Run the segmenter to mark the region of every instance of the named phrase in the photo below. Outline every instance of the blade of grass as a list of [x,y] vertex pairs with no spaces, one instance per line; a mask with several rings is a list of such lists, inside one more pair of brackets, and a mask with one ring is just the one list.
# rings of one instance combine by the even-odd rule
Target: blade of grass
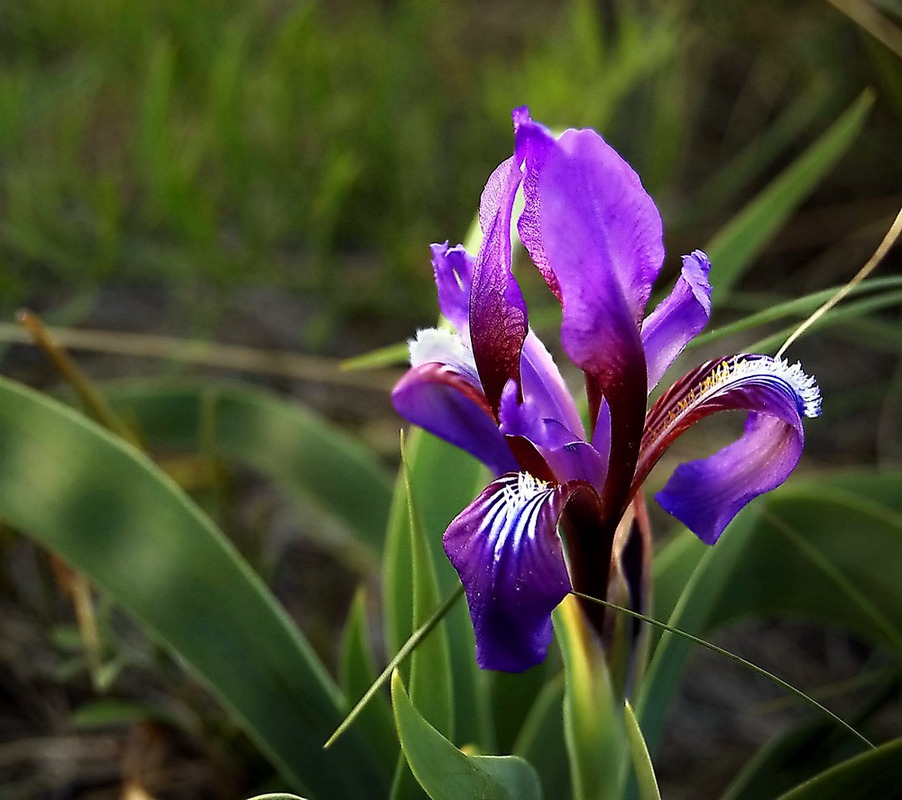
[[705,249],[715,269],[718,291],[725,294],[739,281],[746,269],[759,254],[771,237],[821,179],[847,151],[861,129],[874,99],[873,93],[869,90],[864,92],[814,144],[760,193],[709,242]]
[[[831,308],[811,324],[806,330],[819,330],[845,322],[854,323],[862,320],[865,315],[878,310],[896,305],[902,302],[902,291],[884,293],[876,296],[862,299],[854,303],[850,303],[839,309]],[[747,349],[752,352],[765,352],[773,348],[788,335],[799,328],[791,326],[759,340],[749,345]]]
[[802,691],[765,669],[725,649],[694,635],[656,619],[619,605],[577,592],[572,593],[581,598],[627,615],[698,645],[733,661],[774,683],[826,716],[869,748],[875,750],[875,745],[836,714]]
[[[766,300],[767,307],[759,311],[749,314],[741,319],[701,334],[687,344],[687,350],[697,346],[709,343],[763,325],[780,320],[787,317],[809,313],[834,295],[838,288],[831,288],[775,304]],[[888,277],[866,280],[851,289],[853,295],[863,293],[902,287],[902,277]]]
[[888,231],[871,257],[853,278],[797,327],[795,331],[791,334],[776,353],[777,358],[781,357],[791,344],[795,341],[819,319],[842,300],[876,268],[902,233],[902,209],[900,209]]
[[455,603],[463,594],[463,585],[453,591],[424,623],[415,630],[362,697],[357,702],[345,718],[323,745],[323,749],[329,749],[345,733],[376,692],[384,686],[391,676],[393,672],[414,650],[417,646],[445,616]]

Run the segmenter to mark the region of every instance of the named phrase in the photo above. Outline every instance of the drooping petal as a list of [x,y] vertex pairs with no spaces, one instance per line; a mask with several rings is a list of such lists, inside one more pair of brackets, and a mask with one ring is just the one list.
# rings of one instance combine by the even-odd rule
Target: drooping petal
[[464,586],[476,636],[478,662],[482,668],[520,672],[542,661],[552,638],[550,614],[571,589],[560,539],[556,532],[558,519],[571,494],[580,487],[547,484],[526,473],[515,473],[496,479],[449,526],[444,535],[444,547]]
[[741,355],[710,362],[686,375],[658,400],[649,413],[633,488],[637,488],[669,445],[695,422],[715,412],[730,409],[750,411],[744,433],[739,440],[707,459],[688,463],[678,468],[658,498],[662,506],[680,519],[705,542],[713,544],[736,513],[753,498],[783,483],[798,461],[803,443],[802,417],[817,417],[820,412],[820,395],[815,381],[802,370],[800,365],[762,355]]
[[[569,357],[586,372],[590,417],[597,418],[603,396],[611,408],[611,448],[604,504],[613,518],[622,513],[639,446],[647,391],[645,359],[639,328],[651,288],[663,260],[663,242],[660,215],[632,168],[592,130],[567,131],[546,154],[534,184],[524,179],[524,192],[535,192],[544,251],[560,288],[563,309],[562,344]],[[530,126],[523,122],[517,136],[525,136]],[[527,158],[526,173],[532,168]]]
[[432,261],[438,293],[439,310],[454,326],[463,337],[468,338],[469,318],[469,302],[472,283],[474,260],[461,245],[450,247],[447,241],[443,244],[435,244],[431,245]]
[[691,255],[683,256],[682,272],[669,296],[663,300],[645,320],[642,327],[642,340],[646,355],[648,390],[652,390],[666,371],[673,363],[685,347],[707,324],[711,308],[711,286],[708,280],[710,264],[706,255],[697,249]]
[[474,267],[469,306],[469,325],[472,348],[480,379],[491,408],[497,412],[503,388],[509,379],[519,380],[520,355],[528,328],[526,304],[511,270],[511,246],[510,231],[513,202],[521,177],[515,159],[511,157],[500,165],[489,178],[482,195],[479,214],[483,238]]
[[471,383],[468,377],[447,364],[428,362],[411,368],[396,385],[392,393],[392,401],[397,412],[404,418],[469,453],[481,461],[496,475],[518,469],[518,465],[505,439],[499,431],[491,410],[480,390]]
[[684,463],[678,467],[656,498],[663,509],[678,519],[709,545],[715,543],[727,525],[740,510],[756,497],[781,485],[798,463],[803,444],[802,430],[776,417],[750,412],[747,417],[743,435],[739,439],[708,458]]

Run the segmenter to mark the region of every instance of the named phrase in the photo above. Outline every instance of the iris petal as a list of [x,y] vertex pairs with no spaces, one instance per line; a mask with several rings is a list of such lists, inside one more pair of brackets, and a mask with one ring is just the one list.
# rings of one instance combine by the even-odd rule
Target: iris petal
[[492,410],[497,411],[503,389],[508,380],[519,378],[520,353],[528,330],[526,305],[519,287],[511,271],[511,247],[510,228],[514,198],[521,178],[515,159],[511,157],[496,168],[486,185],[482,196],[479,214],[483,240],[474,267],[469,306],[469,325],[472,348],[483,388]]
[[510,437],[520,437],[529,441],[544,461],[556,481],[560,483],[576,480],[591,484],[599,493],[603,487],[606,471],[606,452],[604,459],[592,445],[584,441],[554,416],[544,416],[539,404],[525,391],[522,403],[518,399],[515,385],[512,380],[504,389],[499,414],[501,432]]
[[820,412],[820,395],[816,383],[798,365],[761,355],[741,355],[710,362],[686,375],[657,401],[649,413],[633,488],[637,488],[669,445],[694,423],[715,412],[725,410],[749,410],[744,434],[739,440],[707,459],[687,463],[678,468],[657,499],[664,508],[682,521],[705,542],[713,544],[736,513],[753,498],[780,485],[799,461],[804,438],[801,417],[817,417]]
[[[661,216],[630,166],[592,130],[566,131],[545,157],[533,186],[529,174],[532,167],[527,159],[524,193],[535,191],[544,250],[560,288],[563,314],[561,337],[565,353],[586,373],[590,418],[597,418],[603,396],[611,409],[611,435],[608,470],[603,503],[613,525],[624,509],[640,442],[647,391],[645,360],[639,326],[651,288],[663,260]],[[528,126],[522,124],[517,134],[522,137]]]
[[463,337],[468,338],[469,319],[469,301],[472,283],[474,260],[461,245],[450,247],[446,241],[444,244],[435,244],[431,245],[432,261],[437,288],[440,311],[452,324]]
[[798,463],[803,444],[801,428],[788,424],[781,419],[763,414],[748,413],[743,435],[736,441],[706,459],[684,463],[678,467],[656,498],[663,509],[678,519],[707,544],[714,544],[733,517],[754,498],[781,485]]
[[494,481],[449,526],[444,535],[445,551],[460,576],[465,589],[476,636],[478,662],[481,668],[520,672],[542,661],[552,638],[551,612],[571,589],[561,543],[556,532],[557,522],[569,497],[577,487],[547,484],[526,473],[507,474]]
[[521,241],[529,253],[532,260],[554,295],[560,300],[561,294],[557,279],[546,254],[541,232],[541,204],[538,196],[537,181],[548,153],[555,147],[554,137],[545,127],[532,121],[527,108],[518,108],[513,113],[516,143],[515,154],[517,161],[523,168],[524,209],[518,220],[517,227]]
[[468,377],[446,364],[428,362],[410,369],[392,391],[392,401],[398,413],[412,423],[464,450],[480,460],[496,475],[518,469],[518,465],[506,441],[499,431],[490,408],[480,390],[471,383]]
[[530,330],[524,343],[520,367],[523,396],[534,398],[543,416],[554,419],[569,431],[573,438],[585,439],[585,432],[575,403],[551,355],[537,336]]
[[711,307],[711,286],[708,280],[710,265],[707,256],[701,251],[697,250],[683,258],[682,272],[670,295],[661,302],[642,324],[642,340],[646,356],[648,388],[650,392],[690,341],[703,329],[709,319]]

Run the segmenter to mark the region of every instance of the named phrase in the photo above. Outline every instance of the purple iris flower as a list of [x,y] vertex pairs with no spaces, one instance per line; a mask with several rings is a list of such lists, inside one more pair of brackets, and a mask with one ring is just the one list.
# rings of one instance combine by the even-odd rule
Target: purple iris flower
[[[400,415],[480,459],[496,478],[446,529],[443,546],[463,582],[476,635],[478,664],[487,669],[521,671],[543,660],[552,636],[550,613],[572,589],[604,598],[608,586],[616,530],[655,463],[678,436],[697,421],[719,410],[741,409],[748,413],[741,438],[712,456],[680,465],[655,499],[709,545],[714,543],[737,512],[755,497],[780,485],[798,463],[803,445],[802,418],[820,414],[819,388],[800,366],[764,355],[736,355],[707,362],[679,380],[648,408],[648,395],[687,344],[706,324],[710,311],[709,260],[700,250],[682,258],[682,272],[670,294],[647,316],[646,305],[665,256],[660,212],[629,165],[593,130],[568,130],[556,139],[523,109],[514,110],[515,152],[491,174],[482,195],[479,216],[484,239],[475,259],[460,246],[432,245],[432,258],[441,312],[451,326],[420,331],[410,346],[411,367],[393,391],[393,402]],[[590,427],[587,431],[552,356],[528,326],[526,304],[512,272],[511,228],[514,198],[521,189],[525,205],[516,223],[519,238],[562,308],[561,344],[567,356],[584,372]]]

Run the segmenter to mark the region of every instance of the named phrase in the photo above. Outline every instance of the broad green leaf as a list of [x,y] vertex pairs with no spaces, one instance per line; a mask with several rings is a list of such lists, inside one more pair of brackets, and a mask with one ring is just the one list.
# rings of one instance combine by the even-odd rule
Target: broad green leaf
[[873,92],[867,91],[861,95],[849,109],[797,159],[763,190],[709,242],[705,249],[711,260],[714,284],[719,292],[725,293],[737,283],[747,268],[761,252],[779,228],[815,187],[818,183],[846,152],[860,131],[873,101]]
[[406,660],[435,627],[444,620],[448,612],[463,595],[463,587],[459,586],[456,590],[449,595],[421,626],[417,628],[404,644],[390,660],[384,669],[350,711],[342,722],[325,743],[324,747],[328,748],[341,737],[344,732],[354,721],[367,704],[378,691],[388,683],[393,672],[401,667]]
[[[858,495],[843,493],[840,489],[800,483],[772,498],[757,516],[754,537],[740,569],[732,576],[731,585],[707,620],[710,628],[753,613],[802,615],[828,624],[842,626],[873,639],[883,640],[902,653],[902,591],[895,566],[902,561],[902,515]],[[779,574],[773,567],[780,564]]]
[[556,609],[554,616],[557,639],[564,658],[566,681],[564,704],[564,730],[569,758],[574,800],[612,800],[621,798],[626,775],[625,768],[628,762],[628,746],[623,718],[623,700],[616,697],[608,671],[604,653],[590,630],[576,598],[570,594]]
[[[677,531],[653,558],[653,587],[652,598],[655,617],[659,619],[669,619],[699,561],[710,550],[699,538],[682,526],[677,526]],[[660,631],[654,630],[650,632],[653,641],[657,641]]]
[[[674,626],[697,636],[741,617],[760,614],[790,614],[837,625],[902,649],[902,590],[895,565],[902,562],[902,514],[897,508],[902,490],[902,474],[871,472],[868,482],[862,473],[824,475],[815,480],[797,481],[758,501],[737,517],[716,546],[705,551],[691,575],[669,621]],[[641,690],[636,712],[652,751],[658,740],[672,693],[679,680],[690,644],[667,633],[661,637]]]
[[[485,479],[483,467],[471,457],[458,449],[418,429],[412,429],[406,439],[405,449],[411,488],[435,569],[440,594],[444,597],[460,586],[459,578],[447,558],[442,547],[442,536],[449,522],[477,496]],[[460,742],[472,742],[487,750],[495,744],[484,678],[475,661],[475,641],[466,604],[458,603],[447,615],[444,623],[449,642],[454,686],[456,737]],[[410,579],[412,568],[405,485],[402,474],[398,476],[385,546],[383,593],[387,651],[397,652],[413,630],[413,591]]]
[[624,711],[626,732],[635,775],[637,783],[639,800],[661,800],[660,794],[650,755],[637,719],[629,702],[627,700]]
[[371,750],[357,735],[347,736],[334,751],[322,752],[322,743],[341,718],[340,693],[293,624],[263,584],[224,537],[170,479],[141,454],[70,409],[14,383],[0,381],[0,519],[53,550],[110,595],[202,680],[291,784],[317,797],[372,798],[375,787],[385,787],[387,776]]
[[[343,636],[340,666],[340,685],[347,702],[355,702],[364,695],[376,679],[377,674],[370,648],[366,625],[365,592],[361,588],[357,593],[349,613]],[[380,762],[390,764],[397,758],[398,752],[390,706],[385,693],[376,693],[362,710],[354,723],[360,733],[378,752]]]
[[532,765],[538,774],[542,785],[544,796],[550,798],[570,798],[572,794],[562,716],[565,676],[561,671],[556,677],[546,683],[535,697],[511,751],[515,755],[519,756]]
[[124,418],[134,421],[150,447],[171,448],[192,453],[207,447],[216,455],[248,465],[277,480],[295,499],[330,516],[355,535],[346,542],[366,565],[372,566],[381,555],[383,538],[391,500],[391,487],[389,478],[371,453],[303,405],[262,389],[232,384],[160,381],[116,383],[102,387],[105,395]]
[[467,756],[439,733],[420,715],[403,688],[400,676],[396,671],[392,679],[392,697],[396,724],[403,751],[413,774],[432,800],[536,800],[542,796],[538,778],[528,763],[514,756]]
[[[409,519],[407,481],[403,472],[399,470],[396,480],[385,540],[382,571],[382,590],[386,651],[395,654],[414,630],[412,573],[412,541],[409,531]],[[404,667],[402,671],[406,676],[408,667]],[[417,432],[415,430],[409,439],[413,439]]]
[[494,721],[496,737],[495,746],[498,751],[510,752],[530,710],[529,703],[524,702],[524,698],[534,698],[539,694],[546,683],[549,674],[553,674],[552,670],[559,669],[560,665],[555,663],[554,648],[545,661],[521,673],[490,672],[486,673],[492,704],[492,717]]
[[899,797],[899,791],[902,786],[902,739],[896,739],[870,751],[866,752],[830,769],[796,788],[780,796],[780,800],[847,800],[851,798],[866,798],[870,800],[894,800]]

